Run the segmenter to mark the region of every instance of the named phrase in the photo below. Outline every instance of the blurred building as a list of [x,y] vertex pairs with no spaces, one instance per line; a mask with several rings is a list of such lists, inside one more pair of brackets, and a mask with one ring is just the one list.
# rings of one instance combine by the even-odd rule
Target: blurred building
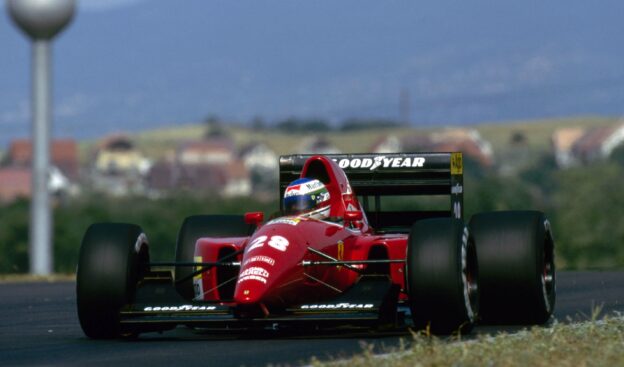
[[106,138],[99,143],[94,153],[94,166],[95,170],[101,173],[114,175],[132,173],[145,173],[149,168],[150,162],[136,146],[130,137],[123,135],[114,135]]
[[[10,143],[9,148],[0,165],[0,201],[9,202],[19,197],[30,198],[32,190],[32,143],[28,140],[15,140]],[[48,185],[51,194],[57,197],[63,197],[69,195],[74,195],[78,193],[79,166],[77,145],[74,140],[65,139],[51,141],[51,161]]]
[[[74,140],[68,139],[60,139],[51,141],[51,165],[56,167],[60,172],[70,180],[76,182],[79,177],[79,172],[78,149],[77,144]],[[33,150],[31,140],[20,139],[11,142],[6,156],[4,159],[4,165],[24,167],[31,167],[32,163],[32,156]]]
[[177,161],[183,165],[224,165],[232,163],[235,159],[235,145],[230,139],[226,138],[222,139],[213,139],[193,141],[182,143],[177,150]]
[[555,158],[559,167],[566,168],[581,165],[585,165],[610,158],[615,150],[624,145],[624,122],[616,125],[584,129],[576,127],[559,129],[554,132],[551,139]]
[[223,197],[249,196],[252,192],[252,184],[249,171],[243,162],[237,156],[234,144],[227,138],[210,137],[206,140],[193,141],[181,143],[177,148],[175,154],[156,163],[150,170],[146,177],[146,190],[150,196],[157,197],[181,191],[189,192],[202,195],[215,195]]
[[402,151],[407,152],[424,152],[429,151],[434,144],[429,136],[424,134],[418,134],[416,135],[410,135],[402,137],[401,140]]
[[521,130],[512,130],[508,136],[504,149],[498,152],[496,156],[498,165],[497,164],[498,173],[504,176],[511,176],[515,175],[519,172],[535,166],[536,162],[536,156],[530,147],[529,142],[530,138]]
[[556,162],[559,167],[564,168],[572,166],[578,163],[572,151],[574,144],[582,137],[585,132],[581,127],[573,127],[571,128],[566,128],[558,129],[552,134],[551,141],[555,159]]
[[125,135],[114,135],[105,138],[100,142],[92,153],[91,165],[89,175],[90,188],[96,191],[103,192],[115,196],[123,196],[131,194],[141,194],[145,192],[144,182],[144,178],[151,166],[151,162],[137,147],[132,139]]
[[0,202],[11,202],[19,198],[30,198],[31,194],[31,188],[32,172],[30,168],[24,167],[2,167],[0,170]]
[[251,181],[252,189],[254,195],[264,196],[269,198],[275,195],[276,189],[278,183],[279,167],[278,156],[267,144],[260,142],[252,142],[241,148],[239,152],[239,158],[249,173]]
[[484,167],[490,167],[494,164],[493,151],[490,143],[481,137],[481,135],[475,129],[453,128],[434,132],[428,135],[421,134],[412,136],[404,137],[401,141],[403,151],[416,152],[462,152],[465,157],[474,161]]
[[311,136],[304,139],[298,147],[296,153],[303,154],[339,154],[343,152],[340,149],[332,144],[326,137],[316,136]]
[[481,137],[480,133],[476,129],[454,128],[435,132],[431,134],[431,140],[433,143],[433,151],[443,152],[444,151],[448,152],[457,151],[462,152],[465,156],[470,158],[477,162],[484,167],[489,167],[494,163],[493,156],[493,151],[490,143]]
[[624,124],[616,126],[609,126],[590,129],[581,136],[575,143],[572,148],[572,152],[577,160],[583,164],[588,164],[609,158],[614,150],[624,142]]
[[381,136],[372,145],[369,150],[372,153],[398,153],[403,151],[403,145],[400,139],[394,134],[389,135]]

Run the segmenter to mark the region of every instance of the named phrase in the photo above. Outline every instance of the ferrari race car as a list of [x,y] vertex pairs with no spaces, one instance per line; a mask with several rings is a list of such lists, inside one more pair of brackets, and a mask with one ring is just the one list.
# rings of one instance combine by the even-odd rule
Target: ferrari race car
[[[467,333],[475,323],[518,324],[543,324],[551,317],[555,303],[554,243],[549,223],[542,213],[535,211],[507,211],[476,214],[465,226],[463,218],[463,166],[461,153],[407,153],[403,154],[293,155],[280,157],[279,187],[282,213],[265,222],[263,212],[252,212],[241,215],[197,215],[186,218],[179,229],[174,262],[150,262],[148,237],[137,224],[97,223],[87,229],[81,245],[77,275],[77,301],[79,321],[85,334],[92,338],[110,338],[171,329],[179,325],[203,328],[239,329],[297,327],[409,327],[438,334]],[[326,215],[319,218],[286,210],[283,203],[306,188],[317,192],[310,197],[328,200]],[[433,210],[409,209],[413,200],[424,199],[425,205],[433,198],[442,199],[443,207]]]

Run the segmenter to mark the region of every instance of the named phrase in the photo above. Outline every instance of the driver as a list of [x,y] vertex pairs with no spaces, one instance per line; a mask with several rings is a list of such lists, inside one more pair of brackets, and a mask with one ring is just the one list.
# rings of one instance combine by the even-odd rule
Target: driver
[[330,195],[327,189],[323,183],[316,179],[306,178],[300,178],[290,183],[285,190],[283,202],[284,212],[285,215],[298,216],[320,220],[328,218],[330,213]]

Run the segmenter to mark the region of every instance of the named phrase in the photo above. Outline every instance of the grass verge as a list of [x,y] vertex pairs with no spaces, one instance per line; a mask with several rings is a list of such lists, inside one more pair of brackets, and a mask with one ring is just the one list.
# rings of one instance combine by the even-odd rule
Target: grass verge
[[56,282],[75,281],[77,275],[73,274],[55,274],[47,276],[24,274],[0,274],[0,283],[7,283],[30,282]]
[[512,334],[500,334],[493,336],[478,336],[474,339],[466,341],[450,341],[418,335],[414,335],[413,341],[407,346],[383,355],[375,355],[371,350],[365,349],[364,353],[350,359],[327,362],[312,361],[312,366],[347,366],[351,367],[366,366],[542,366],[624,366],[624,315],[606,317],[601,320],[570,324],[556,324],[549,328],[537,327]]

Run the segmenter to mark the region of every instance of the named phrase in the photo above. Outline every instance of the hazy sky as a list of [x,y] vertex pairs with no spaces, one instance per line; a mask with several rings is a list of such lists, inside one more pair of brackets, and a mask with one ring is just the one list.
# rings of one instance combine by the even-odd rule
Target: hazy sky
[[[198,121],[211,114],[244,122],[258,115],[269,121],[293,116],[326,118],[336,122],[349,117],[398,118],[398,102],[401,89],[409,90],[412,123],[417,124],[452,124],[544,117],[591,115],[620,116],[624,111],[624,3],[620,0],[583,1],[573,0],[524,1],[474,0],[470,1],[274,0],[183,0],[82,0],[72,25],[57,39],[54,46],[55,112],[55,136],[88,137],[100,133]],[[30,49],[26,38],[14,28],[4,8],[0,17],[0,148],[10,139],[29,134]]]

